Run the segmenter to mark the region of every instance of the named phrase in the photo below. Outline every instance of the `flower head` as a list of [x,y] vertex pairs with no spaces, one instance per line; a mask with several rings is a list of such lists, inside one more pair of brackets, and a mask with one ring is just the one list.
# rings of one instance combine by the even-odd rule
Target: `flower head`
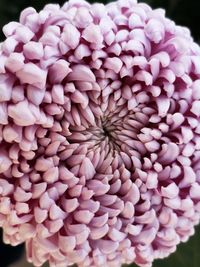
[[20,22],[11,22],[3,28],[6,38],[0,47],[0,223],[4,231],[4,241],[13,245],[26,242],[27,258],[37,267],[49,260],[50,266],[65,267],[75,263],[80,267],[92,266],[97,267],[105,266],[118,267],[122,264],[134,262],[143,267],[151,266],[152,261],[157,258],[163,258],[175,251],[177,244],[184,242],[194,233],[194,226],[199,222],[200,214],[200,85],[200,49],[193,41],[187,28],[177,26],[166,17],[162,9],[153,10],[146,4],[138,3],[134,0],[120,0],[106,5],[100,4],[90,4],[80,0],[68,1],[62,8],[58,5],[47,5],[38,13],[32,8],[27,8],[21,13]]

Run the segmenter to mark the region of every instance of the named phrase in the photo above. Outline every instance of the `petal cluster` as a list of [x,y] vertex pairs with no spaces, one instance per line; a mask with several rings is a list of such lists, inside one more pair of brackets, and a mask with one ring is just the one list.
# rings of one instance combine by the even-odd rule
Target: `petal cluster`
[[194,226],[199,223],[200,214],[200,48],[193,41],[188,29],[178,26],[166,17],[162,9],[152,10],[148,5],[132,0],[120,0],[106,5],[100,4],[90,4],[81,0],[70,0],[61,7],[55,4],[48,4],[39,12],[32,8],[27,8],[21,13],[19,22],[11,22],[2,28],[6,38],[0,45],[0,225],[4,231],[4,242],[15,245],[25,242],[28,260],[36,266],[40,266],[48,260],[51,267],[66,267],[75,263],[80,267],[116,267],[134,262],[143,267],[150,267],[154,259],[163,258],[175,251],[178,244],[186,241],[194,232]]

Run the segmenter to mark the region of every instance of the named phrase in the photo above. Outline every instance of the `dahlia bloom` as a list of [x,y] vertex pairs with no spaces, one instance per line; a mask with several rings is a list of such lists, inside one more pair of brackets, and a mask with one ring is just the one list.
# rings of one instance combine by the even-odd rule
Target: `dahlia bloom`
[[200,48],[193,42],[188,29],[178,26],[166,16],[162,9],[152,10],[148,5],[131,0],[120,0],[106,5],[100,4],[90,4],[81,0],[72,0],[61,6],[48,4],[39,13],[32,8],[27,8],[21,13],[20,22],[11,22],[2,28],[6,38],[0,47],[0,225],[4,231],[4,242],[15,245],[25,242],[28,260],[36,266],[40,266],[48,260],[51,267],[65,267],[72,264],[82,267],[118,267],[122,264],[134,262],[143,267],[151,266],[154,259],[165,257],[176,250],[176,245],[187,240],[194,232],[194,226],[199,223],[200,214]]

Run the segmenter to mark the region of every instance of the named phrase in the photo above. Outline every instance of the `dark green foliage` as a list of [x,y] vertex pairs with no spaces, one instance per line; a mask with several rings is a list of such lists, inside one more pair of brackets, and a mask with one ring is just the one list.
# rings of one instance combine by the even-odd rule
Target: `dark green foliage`
[[[199,267],[200,265],[200,255],[199,251],[200,245],[200,226],[196,227],[196,232],[194,236],[190,238],[190,240],[186,243],[184,243],[178,246],[178,248],[176,252],[166,259],[162,260],[156,260],[153,265],[153,267]],[[137,267],[137,266],[133,264],[134,265],[126,266],[127,267]]]
[[2,238],[2,231],[0,228],[0,266],[2,267],[6,267],[10,266],[10,264],[18,260],[21,256],[22,255],[24,246],[22,245],[16,247],[12,247],[3,243]]
[[153,267],[199,267],[200,265],[200,255],[199,251],[200,245],[200,227],[197,227],[196,232],[196,233],[193,237],[192,236],[188,242],[180,245],[177,250],[176,253],[172,254],[168,259],[164,260],[160,260],[156,261]]

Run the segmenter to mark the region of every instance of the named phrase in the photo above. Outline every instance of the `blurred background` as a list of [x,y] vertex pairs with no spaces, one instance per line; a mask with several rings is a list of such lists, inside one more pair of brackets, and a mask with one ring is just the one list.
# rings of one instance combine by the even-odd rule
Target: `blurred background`
[[[160,7],[165,8],[167,16],[173,19],[177,24],[187,26],[191,31],[194,38],[196,42],[200,43],[200,0],[144,0],[138,2],[145,2],[149,4],[154,8]],[[200,267],[200,225],[196,230],[196,234],[185,244],[181,244],[178,248],[176,252],[167,259],[155,261],[153,267]],[[29,6],[31,6],[39,10],[47,3],[57,3],[62,4],[67,1],[51,0],[0,0],[0,29],[7,23],[13,20],[18,20],[20,11]],[[25,258],[24,249],[23,245],[14,248],[7,245],[3,245],[2,238],[2,232],[0,232],[0,267],[32,267],[32,265],[26,262]],[[88,1],[91,2],[99,2],[106,3],[111,1],[103,0],[98,0],[96,1]],[[0,31],[0,40],[3,40],[4,38],[2,31]],[[135,267],[135,265],[131,265],[130,267]]]
[[[161,7],[165,8],[167,12],[167,16],[168,16],[177,22],[178,24],[187,26],[190,28],[195,39],[200,41],[200,31],[199,27],[200,23],[200,0],[141,0],[137,0],[140,2],[145,2],[149,4],[154,8]],[[8,0],[0,0],[0,29],[3,25],[12,20],[17,20],[19,16],[21,10],[28,6],[32,6],[39,10],[46,4],[55,2],[61,4],[67,1],[65,0]],[[107,3],[112,0],[87,0],[90,2],[98,2]],[[2,32],[0,38],[4,38]]]

